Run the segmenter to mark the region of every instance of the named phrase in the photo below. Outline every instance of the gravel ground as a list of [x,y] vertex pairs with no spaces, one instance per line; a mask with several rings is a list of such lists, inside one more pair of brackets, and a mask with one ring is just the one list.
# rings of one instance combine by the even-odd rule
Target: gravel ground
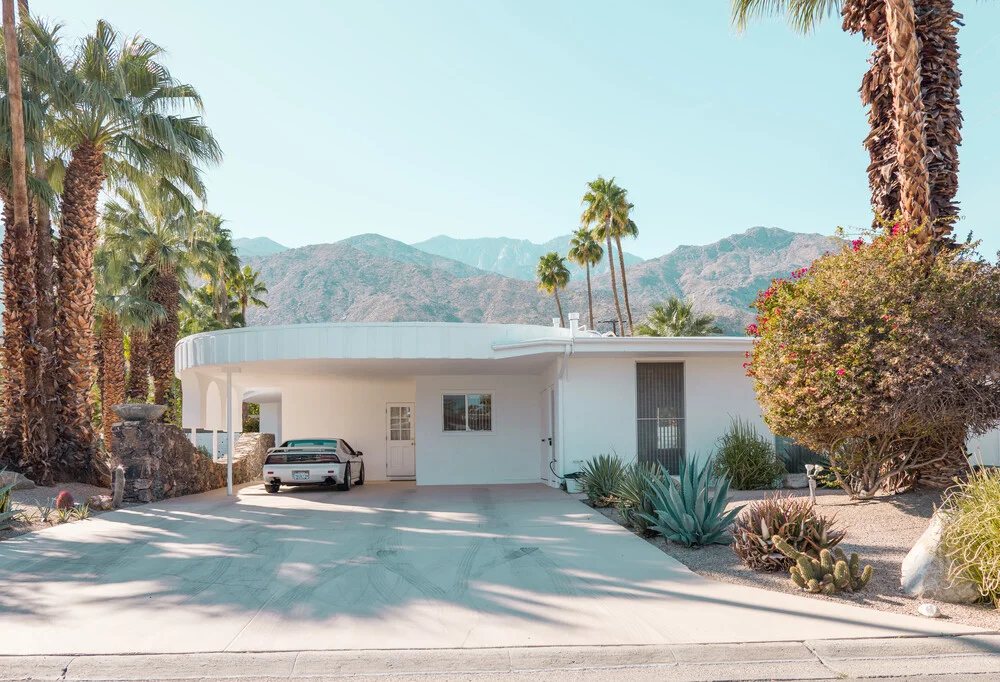
[[[70,482],[48,487],[39,486],[32,489],[12,491],[11,495],[15,511],[23,511],[31,515],[36,514],[44,504],[54,507],[56,496],[63,490],[68,491],[72,496],[76,504],[82,504],[90,496],[99,494],[110,495],[110,489],[79,483]],[[16,522],[10,528],[0,531],[0,541],[53,525],[57,521],[54,512],[48,522],[44,522],[38,519],[31,523]],[[96,515],[101,512],[92,511],[90,515]]]
[[[659,536],[644,538],[649,542],[699,574],[716,580],[799,594],[812,598],[842,600],[879,610],[915,615],[918,606],[928,600],[919,601],[899,591],[900,567],[906,554],[926,528],[936,505],[940,504],[942,494],[937,491],[920,491],[880,498],[869,502],[852,502],[843,491],[820,490],[816,504],[824,513],[835,515],[841,528],[847,529],[846,539],[840,544],[847,553],[855,551],[861,556],[862,565],[871,564],[874,570],[873,576],[865,590],[855,594],[844,593],[834,596],[814,595],[800,591],[790,580],[786,572],[768,573],[756,572],[745,567],[729,546],[718,545],[690,550]],[[961,605],[933,602],[938,605],[944,617],[966,624],[1000,631],[1000,612],[989,605]],[[728,508],[732,508],[748,500],[761,499],[766,491],[732,491]],[[615,508],[600,508],[604,515],[622,525],[622,517]]]

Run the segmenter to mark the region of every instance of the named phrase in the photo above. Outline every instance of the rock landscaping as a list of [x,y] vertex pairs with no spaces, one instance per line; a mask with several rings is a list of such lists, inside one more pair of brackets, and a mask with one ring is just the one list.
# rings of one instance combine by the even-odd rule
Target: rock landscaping
[[[865,564],[872,564],[873,570],[865,589],[855,592],[841,592],[834,595],[814,594],[804,591],[791,582],[787,571],[759,572],[744,566],[730,545],[713,545],[690,549],[659,536],[644,536],[644,539],[701,575],[721,581],[804,595],[808,598],[843,600],[873,609],[914,615],[935,613],[940,617],[993,630],[1000,629],[1000,612],[989,603],[957,604],[945,602],[926,592],[922,597],[905,593],[900,587],[904,559],[928,528],[936,506],[941,504],[941,491],[917,491],[861,503],[851,500],[841,491],[822,489],[817,492],[817,508],[820,513],[835,517],[838,525],[848,532],[839,546],[847,553],[858,552]],[[731,491],[726,509],[733,509],[749,501],[762,499],[769,491]],[[598,511],[623,526],[628,526],[616,507],[598,507]],[[922,604],[932,604],[937,610],[928,608],[918,611]]]

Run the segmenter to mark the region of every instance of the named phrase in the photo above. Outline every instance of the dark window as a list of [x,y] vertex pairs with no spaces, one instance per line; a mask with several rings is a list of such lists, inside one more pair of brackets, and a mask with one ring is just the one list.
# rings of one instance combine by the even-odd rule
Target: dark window
[[637,377],[637,442],[638,460],[642,463],[662,463],[670,473],[677,473],[685,455],[684,377],[683,363],[638,363],[636,367]]
[[355,453],[352,447],[345,440],[341,439],[340,441],[341,445],[343,445],[348,455],[353,456]]

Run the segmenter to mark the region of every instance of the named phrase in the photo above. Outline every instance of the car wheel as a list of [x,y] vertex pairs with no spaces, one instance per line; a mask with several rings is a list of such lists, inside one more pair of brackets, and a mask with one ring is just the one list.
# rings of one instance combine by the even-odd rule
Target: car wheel
[[342,491],[347,491],[352,487],[350,463],[348,463],[345,468],[344,480],[342,484],[338,484],[338,489]]
[[360,486],[364,485],[365,479],[365,468],[362,462],[359,475],[356,485]]
[[265,491],[270,494],[278,493],[281,484],[265,484],[264,487]]

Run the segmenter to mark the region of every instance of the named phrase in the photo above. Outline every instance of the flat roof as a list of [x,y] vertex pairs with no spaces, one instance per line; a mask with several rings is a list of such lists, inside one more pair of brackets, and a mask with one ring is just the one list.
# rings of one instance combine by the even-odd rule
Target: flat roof
[[189,369],[239,365],[245,363],[289,361],[289,365],[301,366],[303,361],[422,360],[446,361],[451,360],[496,360],[570,353],[585,356],[711,354],[743,353],[751,348],[752,340],[746,337],[603,337],[591,332],[572,333],[570,329],[539,325],[426,322],[328,323],[249,327],[201,333],[178,340],[175,349],[175,371],[179,374]]

